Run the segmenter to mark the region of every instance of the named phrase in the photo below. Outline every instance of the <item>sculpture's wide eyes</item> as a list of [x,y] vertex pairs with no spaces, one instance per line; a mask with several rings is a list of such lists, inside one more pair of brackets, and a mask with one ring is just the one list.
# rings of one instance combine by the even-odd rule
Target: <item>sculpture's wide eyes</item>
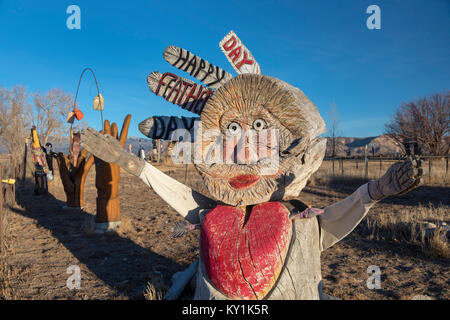
[[241,131],[241,127],[238,123],[234,122],[231,122],[228,126],[228,130],[231,135],[238,135]]
[[261,119],[256,119],[253,123],[253,129],[255,129],[257,131],[263,130],[266,126],[266,124],[265,120]]

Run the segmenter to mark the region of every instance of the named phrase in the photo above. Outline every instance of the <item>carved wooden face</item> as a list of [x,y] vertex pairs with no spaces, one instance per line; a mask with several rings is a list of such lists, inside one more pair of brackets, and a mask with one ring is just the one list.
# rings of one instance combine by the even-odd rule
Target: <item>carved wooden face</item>
[[301,91],[278,79],[252,74],[245,74],[232,79],[216,91],[208,101],[201,114],[202,129],[197,138],[196,152],[200,151],[203,155],[203,162],[195,165],[201,174],[210,193],[218,200],[234,206],[249,205],[298,195],[309,177],[320,166],[325,148],[324,141],[315,137],[324,130],[323,120],[318,113],[317,109]]

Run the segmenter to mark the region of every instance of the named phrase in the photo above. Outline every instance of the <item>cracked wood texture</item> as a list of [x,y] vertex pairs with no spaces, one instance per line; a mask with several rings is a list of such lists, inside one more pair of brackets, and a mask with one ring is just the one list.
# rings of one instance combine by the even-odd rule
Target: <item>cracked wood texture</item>
[[220,41],[219,45],[222,51],[230,63],[238,74],[242,74],[246,73],[257,74],[261,75],[261,70],[259,65],[249,50],[242,42],[232,30]]
[[[264,300],[319,300],[322,296],[322,283],[319,241],[320,236],[318,219],[315,217],[310,219],[297,219],[292,221],[294,231],[291,243],[285,259],[284,264],[277,281],[268,294],[264,296]],[[196,283],[195,300],[227,300],[231,298],[220,291],[217,287],[211,280],[208,275],[203,257],[201,254]],[[200,251],[203,252],[202,246]]]
[[242,208],[220,205],[207,214],[202,224],[201,239],[201,252],[205,270],[214,287],[231,299],[262,299],[270,292],[277,280],[284,265],[292,234],[292,226],[288,209],[282,204],[278,202],[269,202],[250,207]]
[[150,91],[170,102],[177,105],[189,111],[197,114],[201,114],[203,108],[212,93],[212,90],[206,87],[197,84],[192,81],[183,78],[168,72],[162,74],[154,70],[147,78],[147,81]]
[[[216,147],[219,135],[224,136],[222,150],[227,150],[227,129],[231,122],[237,122],[243,130],[249,130],[256,119],[261,119],[265,122],[267,130],[278,130],[279,138],[272,146],[279,151],[278,158],[273,156],[271,148],[272,160],[267,163],[263,161],[258,161],[244,165],[237,163],[230,164],[223,161],[200,162],[194,163],[204,180],[206,186],[213,197],[227,204],[237,206],[257,204],[262,202],[286,199],[298,196],[309,178],[320,166],[326,149],[326,140],[317,136],[325,131],[325,124],[316,107],[301,90],[275,78],[250,74],[244,74],[234,78],[217,90],[207,102],[200,116],[203,132],[217,132],[216,136],[204,134],[195,143],[195,153],[203,157]],[[251,187],[244,189],[236,189],[229,184],[231,178],[244,175],[259,176],[260,180]],[[276,172],[264,173],[271,163],[278,167]]]
[[232,79],[232,75],[219,67],[212,64],[189,51],[175,46],[167,46],[164,52],[163,56],[165,60],[175,67],[188,73],[204,84],[208,87],[214,89],[218,88],[228,81]]

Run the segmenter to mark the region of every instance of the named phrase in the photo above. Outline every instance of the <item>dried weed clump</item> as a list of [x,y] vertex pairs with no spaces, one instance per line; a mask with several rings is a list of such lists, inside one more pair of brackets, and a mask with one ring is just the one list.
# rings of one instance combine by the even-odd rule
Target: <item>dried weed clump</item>
[[391,240],[405,242],[420,246],[424,253],[431,256],[448,259],[450,258],[449,237],[450,233],[449,226],[449,219],[450,207],[444,205],[434,206],[430,203],[428,206],[420,205],[416,207],[406,208],[396,212],[385,212],[369,215],[363,220],[358,230],[363,234],[370,239],[383,240]]
[[147,284],[146,288],[144,292],[144,298],[147,300],[163,300],[164,295],[167,290],[168,289],[163,280],[162,276],[154,274],[150,276],[150,280]]

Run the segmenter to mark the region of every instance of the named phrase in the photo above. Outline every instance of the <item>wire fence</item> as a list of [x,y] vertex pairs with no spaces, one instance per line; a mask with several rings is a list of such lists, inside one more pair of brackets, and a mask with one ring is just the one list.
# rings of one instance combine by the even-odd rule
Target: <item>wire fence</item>
[[[353,175],[361,177],[365,179],[377,178],[384,174],[385,172],[393,163],[406,159],[406,157],[383,156],[375,157],[335,157],[334,159],[330,157],[325,157],[324,162],[322,166],[322,170],[325,170],[334,175]],[[422,166],[426,182],[442,182],[446,183],[450,177],[449,174],[449,161],[450,155],[444,156],[418,156],[418,158],[423,160]]]

